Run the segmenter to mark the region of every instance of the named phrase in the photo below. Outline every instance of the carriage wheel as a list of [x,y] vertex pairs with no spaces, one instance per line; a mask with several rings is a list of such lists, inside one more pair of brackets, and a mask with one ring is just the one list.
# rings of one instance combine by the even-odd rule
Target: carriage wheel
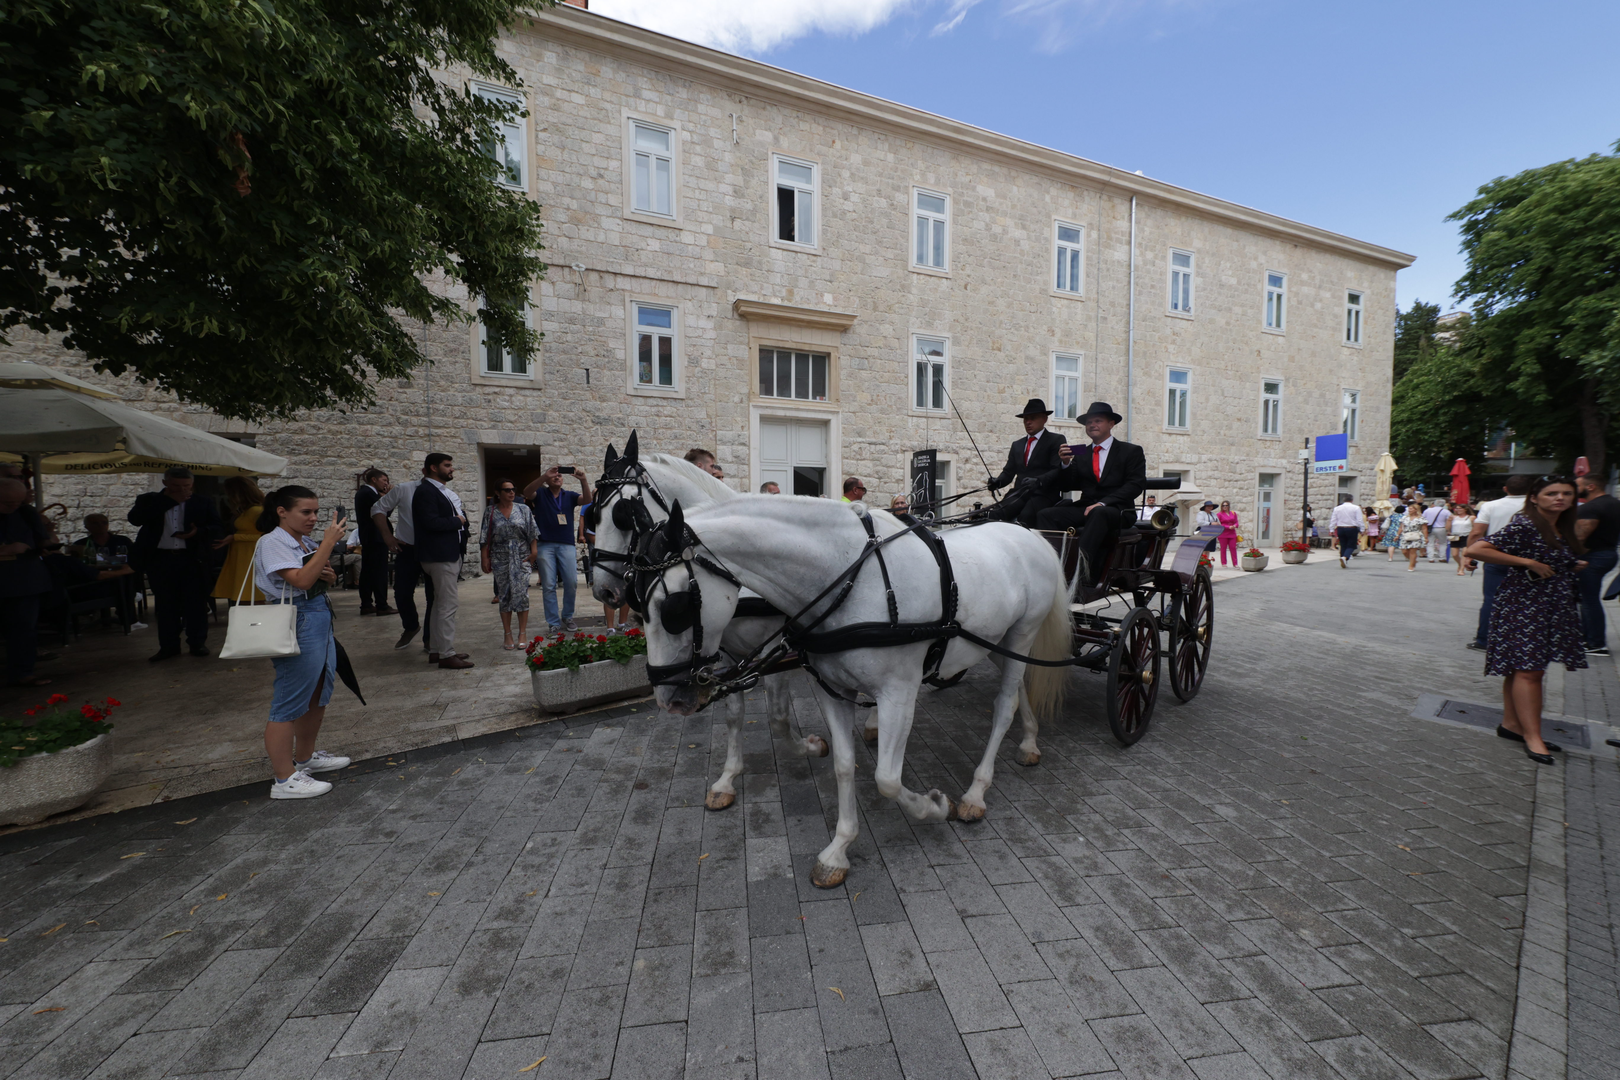
[[1213,600],[1210,570],[1201,567],[1196,573],[1181,603],[1169,644],[1171,689],[1182,702],[1191,700],[1199,691],[1207,669],[1213,634],[1214,619]]
[[1108,719],[1113,734],[1122,745],[1130,746],[1140,739],[1149,726],[1157,694],[1160,672],[1159,633],[1153,613],[1147,608],[1139,607],[1132,610],[1120,625],[1119,634],[1109,659],[1106,690]]

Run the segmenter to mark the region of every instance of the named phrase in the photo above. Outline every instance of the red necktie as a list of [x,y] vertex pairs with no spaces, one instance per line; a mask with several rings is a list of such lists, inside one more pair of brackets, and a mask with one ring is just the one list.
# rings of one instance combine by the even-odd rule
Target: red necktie
[[1033,450],[1033,446],[1037,443],[1039,436],[1029,436],[1026,445],[1025,464],[1028,464]]
[[1093,447],[1092,462],[1094,477],[1100,480],[1100,474],[1101,464],[1100,460],[1103,449],[1100,444]]

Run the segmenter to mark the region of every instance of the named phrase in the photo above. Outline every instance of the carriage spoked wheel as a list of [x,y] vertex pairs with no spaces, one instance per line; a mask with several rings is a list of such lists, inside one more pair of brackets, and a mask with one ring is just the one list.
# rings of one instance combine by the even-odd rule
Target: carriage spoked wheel
[[1214,618],[1212,584],[1209,568],[1199,568],[1182,598],[1174,620],[1168,648],[1171,687],[1177,698],[1184,702],[1191,700],[1198,693],[1207,670],[1213,633]]
[[1115,737],[1123,746],[1130,746],[1140,739],[1150,725],[1161,674],[1158,625],[1154,613],[1144,606],[1132,610],[1121,623],[1116,641],[1108,662],[1106,696],[1108,721]]

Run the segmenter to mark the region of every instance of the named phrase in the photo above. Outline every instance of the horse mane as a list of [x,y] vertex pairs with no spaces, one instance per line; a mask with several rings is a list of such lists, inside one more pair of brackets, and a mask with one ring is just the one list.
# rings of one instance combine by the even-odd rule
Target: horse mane
[[738,493],[711,474],[681,458],[660,452],[647,453],[642,458],[642,465],[654,465],[672,472],[680,479],[696,487],[707,495],[712,502],[720,502],[738,497]]

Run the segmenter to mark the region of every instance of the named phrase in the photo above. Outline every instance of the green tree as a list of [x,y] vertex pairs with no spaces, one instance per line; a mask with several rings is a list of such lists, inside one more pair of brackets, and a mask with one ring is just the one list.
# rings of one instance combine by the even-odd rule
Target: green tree
[[1398,310],[1395,323],[1395,336],[1393,358],[1393,379],[1397,384],[1410,368],[1432,349],[1441,311],[1439,304],[1427,304],[1419,300],[1403,312]]
[[441,324],[469,318],[455,291],[484,300],[492,336],[514,349],[532,349],[536,336],[523,325],[529,284],[542,274],[540,208],[522,193],[498,186],[492,142],[512,107],[470,93],[467,75],[515,87],[517,75],[496,53],[496,36],[530,4],[504,0],[170,0],[160,5],[108,0],[0,0],[0,333],[18,326],[58,333],[107,372],[133,375],[229,417],[286,417],[302,409],[364,405],[377,379],[405,377],[425,359],[401,318]]
[[1453,340],[1430,341],[1393,389],[1391,419],[1391,452],[1398,464],[1400,478],[1407,483],[1443,484],[1457,458],[1464,458],[1475,475],[1484,469],[1487,441],[1501,423],[1505,404],[1499,386],[1470,347],[1465,333],[1460,344]]
[[1564,161],[1494,180],[1480,189],[1479,196],[1448,218],[1460,222],[1468,269],[1456,286],[1457,296],[1472,299],[1474,320],[1469,338],[1480,359],[1482,374],[1502,384],[1513,405],[1507,420],[1519,436],[1563,458],[1585,453],[1595,473],[1603,473],[1613,419],[1620,414],[1620,385],[1614,377],[1620,354],[1620,155],[1594,155],[1583,159]]

